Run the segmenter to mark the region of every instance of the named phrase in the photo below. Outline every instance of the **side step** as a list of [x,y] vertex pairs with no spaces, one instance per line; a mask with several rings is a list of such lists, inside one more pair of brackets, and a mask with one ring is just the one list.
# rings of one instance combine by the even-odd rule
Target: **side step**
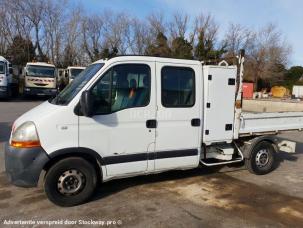
[[237,158],[237,159],[229,161],[220,162],[208,163],[204,162],[201,158],[200,162],[204,165],[207,166],[215,166],[228,164],[241,162],[244,160],[242,159]]
[[206,166],[215,166],[229,164],[234,163],[238,163],[243,161],[244,159],[243,153],[242,153],[240,149],[236,144],[235,142],[234,144],[240,155],[241,156],[232,160],[226,161],[214,162],[210,163],[204,162],[202,158],[200,161],[201,163]]

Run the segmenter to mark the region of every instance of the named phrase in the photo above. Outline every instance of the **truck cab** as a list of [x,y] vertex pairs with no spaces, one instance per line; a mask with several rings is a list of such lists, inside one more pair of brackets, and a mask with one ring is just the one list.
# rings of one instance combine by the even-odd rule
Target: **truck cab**
[[67,67],[67,68],[65,72],[65,76],[68,81],[68,83],[71,83],[85,68],[86,67],[76,66],[71,66]]
[[21,93],[25,96],[52,96],[56,95],[57,91],[57,75],[55,66],[52,64],[41,62],[31,62],[26,64],[24,68],[21,80],[21,85],[20,83],[21,89]]
[[12,72],[13,74],[12,66],[9,61],[4,58],[5,57],[0,56],[0,98],[9,98],[12,96],[13,92],[13,81]]

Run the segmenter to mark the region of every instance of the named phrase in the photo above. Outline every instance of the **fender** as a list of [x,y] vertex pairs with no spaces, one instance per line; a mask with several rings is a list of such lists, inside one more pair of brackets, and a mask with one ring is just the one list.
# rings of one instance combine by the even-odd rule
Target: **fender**
[[244,156],[244,158],[248,159],[250,158],[252,149],[259,143],[262,141],[266,141],[271,143],[273,146],[275,150],[275,152],[279,152],[278,145],[277,145],[279,140],[278,139],[276,136],[272,136],[272,135],[270,136],[262,136],[256,137],[248,141],[247,142],[244,147],[244,150],[242,151]]
[[72,147],[70,148],[66,148],[55,151],[50,153],[49,156],[51,159],[52,160],[57,157],[67,155],[88,155],[96,159],[100,165],[105,165],[104,159],[95,151],[91,149],[82,147]]

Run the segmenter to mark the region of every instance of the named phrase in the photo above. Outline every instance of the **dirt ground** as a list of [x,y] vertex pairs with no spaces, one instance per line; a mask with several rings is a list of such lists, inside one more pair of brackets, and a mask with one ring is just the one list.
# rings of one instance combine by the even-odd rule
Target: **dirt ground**
[[[302,227],[303,221],[303,143],[303,132],[288,133],[280,136],[298,142],[297,153],[293,155],[280,153],[278,166],[274,172],[264,176],[256,176],[249,173],[240,165],[227,167],[227,166],[212,169],[204,167],[186,171],[173,171],[161,174],[110,181],[99,186],[93,199],[86,204],[70,208],[61,208],[50,203],[47,199],[41,186],[37,188],[20,188],[13,186],[8,183],[4,173],[3,152],[4,143],[9,137],[10,126],[16,117],[42,101],[13,101],[9,102],[0,102],[0,227],[48,227],[37,222],[51,222],[59,224],[51,227],[77,227],[84,223],[88,225],[83,227],[95,227],[102,226],[101,222],[108,222],[103,226],[136,227]],[[13,222],[31,221],[36,224],[23,226],[7,224]]]

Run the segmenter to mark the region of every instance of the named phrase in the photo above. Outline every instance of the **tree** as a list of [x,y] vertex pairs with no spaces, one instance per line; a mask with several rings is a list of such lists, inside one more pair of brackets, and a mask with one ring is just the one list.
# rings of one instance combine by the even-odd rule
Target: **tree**
[[217,48],[215,46],[214,40],[207,38],[204,30],[201,30],[199,33],[198,43],[195,50],[195,55],[199,61],[208,61],[219,60],[221,57],[226,51],[225,50],[225,46],[227,45],[221,45],[221,47]]
[[18,0],[16,2],[20,11],[23,12],[23,16],[27,18],[31,23],[34,29],[35,43],[34,47],[37,52],[37,57],[42,61],[46,61],[47,59],[42,49],[41,40],[41,30],[43,17],[45,12],[45,8],[46,2],[45,0]]
[[161,57],[170,57],[171,55],[171,50],[168,45],[167,41],[167,37],[162,33],[160,32],[157,36],[155,43],[150,45],[147,49],[146,52],[147,55],[151,55]]
[[[260,79],[266,80],[270,79],[273,85],[274,84],[280,83],[283,79],[285,75],[285,67],[288,63],[289,55],[291,52],[291,48],[288,44],[283,38],[281,33],[274,24],[268,24],[259,31],[256,36],[255,42],[252,49],[250,54],[247,59],[252,70],[250,71],[253,75],[246,75],[253,78],[256,83]],[[262,89],[257,87],[256,89]]]
[[245,50],[247,56],[249,56],[254,46],[254,42],[256,38],[256,33],[253,31],[239,24],[230,24],[228,29],[225,35],[224,41],[226,44],[226,53],[224,54],[224,58],[231,64],[236,64],[237,62],[236,57],[242,48]]
[[84,48],[89,57],[91,61],[95,61],[99,59],[100,57],[101,47],[102,49],[101,39],[103,34],[104,24],[103,17],[99,15],[94,15],[90,16],[84,16],[82,20],[82,24],[83,44]]
[[189,17],[187,14],[184,14],[180,12],[177,12],[173,14],[173,18],[172,22],[169,23],[169,29],[171,38],[174,39],[178,37],[186,37],[187,29],[188,29]]
[[133,18],[132,21],[131,26],[133,38],[129,40],[129,45],[131,53],[135,54],[142,55],[146,52],[146,47],[147,49],[148,44],[150,44],[150,38],[148,30],[148,28],[146,27],[144,22],[137,19],[138,18]]
[[117,56],[118,52],[118,49],[116,48],[111,49],[111,50],[108,48],[103,48],[101,52],[101,56],[99,56],[103,59],[109,59],[114,57]]
[[171,57],[177,58],[192,59],[193,57],[192,51],[193,47],[192,46],[187,40],[182,37],[176,37],[172,42],[171,53]]
[[56,65],[62,65],[62,57],[61,59],[62,54],[64,34],[65,14],[66,1],[62,1],[58,2],[57,1],[47,0],[45,7],[45,14],[42,20],[44,28],[44,34],[46,46],[47,47],[46,51],[48,55],[52,62]]
[[31,41],[23,38],[20,36],[16,36],[13,40],[12,44],[8,47],[6,54],[9,58],[11,60],[12,64],[19,65],[24,65],[28,62],[34,59],[35,55],[35,52],[34,47]]
[[212,16],[210,14],[206,15],[201,14],[196,18],[195,23],[194,35],[192,36],[197,36],[197,43],[195,47],[195,57],[201,61],[216,60],[218,60],[222,55],[225,51],[226,44],[225,43],[219,44],[217,44],[217,36],[219,27]]

